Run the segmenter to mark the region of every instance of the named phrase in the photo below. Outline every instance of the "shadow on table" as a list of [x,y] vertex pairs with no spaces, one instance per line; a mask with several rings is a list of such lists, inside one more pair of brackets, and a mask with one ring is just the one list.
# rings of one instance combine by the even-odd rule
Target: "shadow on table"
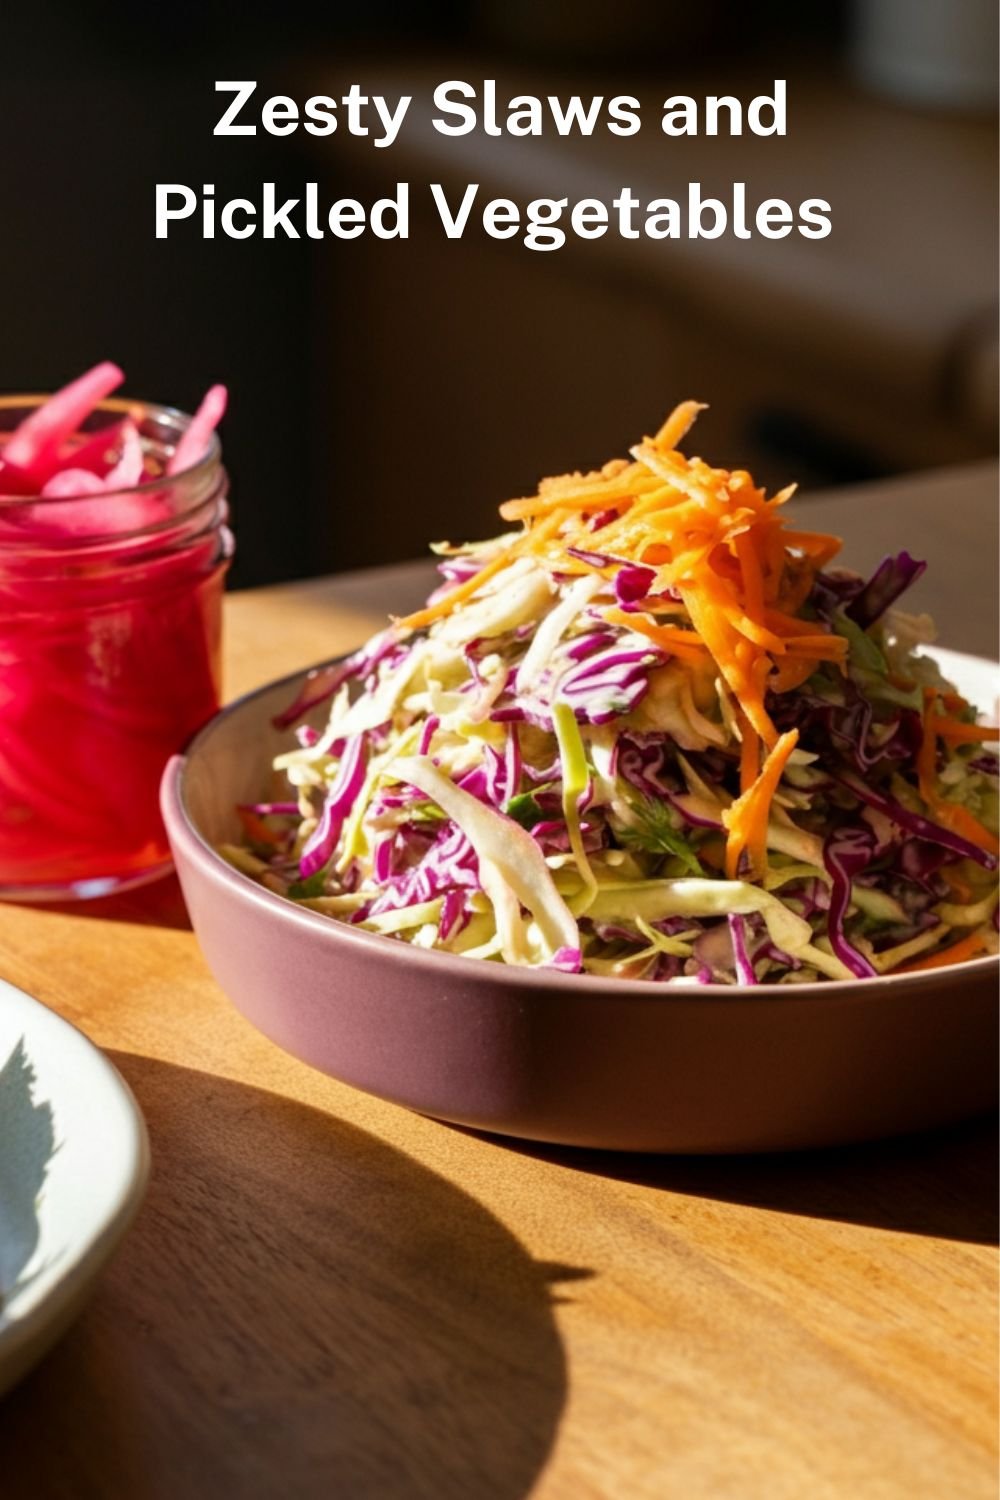
[[788,1154],[707,1157],[661,1156],[505,1142],[521,1152],[575,1169],[688,1196],[720,1200],[780,1212],[975,1243],[996,1244],[998,1238],[997,1183],[999,1154],[996,1121],[990,1117],[949,1129],[872,1144]]
[[0,1408],[5,1500],[65,1494],[206,1496],[383,1497],[387,1500],[518,1500],[530,1491],[551,1447],[565,1400],[566,1362],[553,1317],[554,1285],[589,1273],[533,1261],[507,1229],[465,1192],[373,1137],[303,1105],[239,1084],[127,1054],[110,1054],[135,1092],[149,1124],[154,1166],[148,1201],[90,1309],[60,1347]]
[[108,896],[85,900],[29,903],[34,911],[116,922],[181,930],[190,930],[191,925],[176,874],[170,874],[148,884]]

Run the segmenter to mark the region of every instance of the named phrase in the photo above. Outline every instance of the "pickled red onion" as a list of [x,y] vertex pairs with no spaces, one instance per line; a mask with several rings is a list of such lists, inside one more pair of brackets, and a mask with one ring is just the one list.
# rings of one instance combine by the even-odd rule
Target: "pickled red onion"
[[25,418],[7,442],[3,455],[5,468],[20,470],[24,476],[35,478],[41,486],[58,465],[58,449],[78,428],[99,403],[121,384],[125,376],[118,366],[105,360],[57,392]]
[[[162,470],[148,468],[138,424],[143,408],[93,434],[79,434],[80,426],[125,377],[113,362],[102,362],[48,398],[23,419],[0,450],[0,498],[17,499],[71,500],[132,489],[161,475]],[[210,387],[177,445],[166,469],[171,477],[196,463],[206,451],[211,435],[227,408],[227,389],[220,384]],[[139,522],[124,508],[109,531],[131,530]],[[75,535],[98,519],[100,511],[89,519],[82,514],[66,529]],[[43,530],[63,530],[56,512],[47,509]],[[17,518],[20,526],[39,523],[41,513],[31,510]]]
[[217,384],[209,389],[180,440],[168,464],[167,473],[174,475],[195,464],[202,456],[207,446],[209,439],[225,413],[228,397],[227,387]]

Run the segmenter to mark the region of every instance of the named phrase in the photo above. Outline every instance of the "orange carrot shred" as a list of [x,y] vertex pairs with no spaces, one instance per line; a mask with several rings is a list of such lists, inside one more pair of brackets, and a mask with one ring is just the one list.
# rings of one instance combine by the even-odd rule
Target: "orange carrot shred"
[[268,824],[263,816],[246,807],[238,807],[237,812],[247,837],[252,843],[275,848],[282,846],[286,840],[286,833]]
[[674,626],[655,624],[639,613],[630,614],[620,609],[610,608],[602,611],[608,622],[641,634],[670,652],[676,652],[696,660],[705,660],[706,646],[695,631]]
[[802,685],[815,671],[816,663],[811,657],[801,658],[792,654],[787,655],[776,665],[771,678],[771,685],[777,694],[788,692]]
[[409,630],[420,629],[451,613],[456,606],[475,594],[484,583],[499,572],[513,560],[509,549],[488,561],[483,568],[434,603],[408,616],[398,619],[396,623],[398,628]]
[[706,405],[689,399],[675,407],[656,434],[654,441],[657,447],[666,451],[674,450],[695,421],[700,411],[707,409]]
[[767,833],[772,800],[788,760],[798,741],[798,730],[792,729],[780,737],[751,786],[728,808],[722,812],[722,821],[727,831],[726,858],[726,875],[731,880],[738,880],[740,860],[745,850],[749,858],[751,878],[758,878],[766,867]]
[[1000,740],[1000,729],[996,726],[986,726],[968,723],[941,716],[936,721],[934,727],[938,736],[952,743],[995,743]]
[[738,716],[741,735],[740,756],[740,788],[741,794],[749,791],[757,778],[760,768],[760,741],[745,716],[741,712]]
[[964,807],[937,796],[931,804],[935,818],[951,830],[991,855],[1000,854],[1000,840]]
[[937,737],[941,720],[936,711],[938,692],[933,688],[925,688],[922,741],[916,756],[919,792],[935,818],[951,830],[991,854],[1000,854],[1000,840],[964,807],[948,800],[938,792],[936,775]]
[[965,961],[989,950],[989,941],[985,933],[973,932],[948,948],[904,965],[892,971],[896,975],[931,970]]
[[[573,575],[595,566],[607,576],[624,561],[654,568],[655,578],[645,610],[603,612],[610,623],[646,636],[691,667],[704,665],[707,654],[735,702],[746,726],[742,794],[762,801],[770,769],[786,737],[779,736],[764,703],[769,692],[787,692],[804,681],[823,663],[843,664],[848,642],[799,615],[817,573],[841,548],[838,537],[786,527],[780,509],[795,490],[793,485],[769,499],[746,470],[729,471],[681,454],[677,448],[704,405],[689,399],[676,406],[656,433],[631,449],[631,458],[614,460],[589,473],[566,474],[542,480],[535,495],[506,501],[500,508],[505,520],[523,522],[523,533],[483,564],[478,574],[397,623],[400,630],[419,630],[445,617],[519,557],[536,557],[542,566]],[[568,549],[611,556],[603,567],[567,555]],[[962,743],[967,735],[944,720],[936,732]],[[753,825],[754,859],[760,855],[760,832]],[[677,613],[682,620],[665,624],[663,616]],[[762,770],[759,758],[770,751]]]

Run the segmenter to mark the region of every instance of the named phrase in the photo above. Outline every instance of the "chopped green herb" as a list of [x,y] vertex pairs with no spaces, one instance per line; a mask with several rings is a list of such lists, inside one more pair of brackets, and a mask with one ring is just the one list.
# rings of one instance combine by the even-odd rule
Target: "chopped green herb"
[[690,873],[697,876],[703,875],[704,871],[691,844],[674,825],[669,804],[651,797],[642,797],[629,801],[629,807],[635,822],[617,830],[618,841],[627,848],[673,856],[679,859]]
[[320,897],[325,894],[325,870],[321,870],[304,880],[295,881],[289,886],[288,895],[293,898],[300,899],[310,899]]
[[548,815],[539,805],[534,794],[529,792],[517,795],[508,802],[504,810],[507,814],[524,828],[529,830],[546,819]]

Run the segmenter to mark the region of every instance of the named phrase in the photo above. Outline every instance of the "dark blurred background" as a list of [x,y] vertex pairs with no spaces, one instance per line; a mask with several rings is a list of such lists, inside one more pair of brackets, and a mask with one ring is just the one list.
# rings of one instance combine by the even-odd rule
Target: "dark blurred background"
[[[477,4],[276,5],[252,1],[162,7],[41,0],[6,12],[0,76],[3,160],[1,389],[49,390],[105,356],[127,369],[129,393],[191,408],[209,382],[225,380],[232,394],[223,434],[240,540],[234,582],[240,586],[416,556],[430,537],[492,532],[497,502],[532,487],[540,473],[600,463],[655,426],[672,403],[691,394],[710,402],[697,447],[719,462],[749,466],[770,486],[795,478],[812,488],[984,457],[995,449],[995,10],[992,0],[858,0],[857,5],[663,0],[482,0]],[[427,183],[482,182],[481,197],[610,196],[626,183],[642,198],[683,195],[692,178],[724,197],[733,179],[747,181],[750,199],[822,197],[833,205],[833,232],[827,240],[574,241],[548,255],[472,233],[450,243],[428,209]],[[159,242],[152,231],[155,182],[214,183],[216,200],[258,194],[267,179],[286,197],[317,180],[323,202],[351,194],[367,202],[402,180],[412,183],[410,242],[200,239],[192,220]],[[419,107],[446,78],[498,80],[498,94],[633,93],[643,101],[643,131],[633,138],[447,139],[419,126]],[[355,79],[382,93],[417,95],[398,142],[387,151],[347,136],[215,139],[216,79],[258,79],[258,96],[340,94]],[[788,79],[788,137],[667,140],[658,127],[666,95],[769,92],[776,76]]]

